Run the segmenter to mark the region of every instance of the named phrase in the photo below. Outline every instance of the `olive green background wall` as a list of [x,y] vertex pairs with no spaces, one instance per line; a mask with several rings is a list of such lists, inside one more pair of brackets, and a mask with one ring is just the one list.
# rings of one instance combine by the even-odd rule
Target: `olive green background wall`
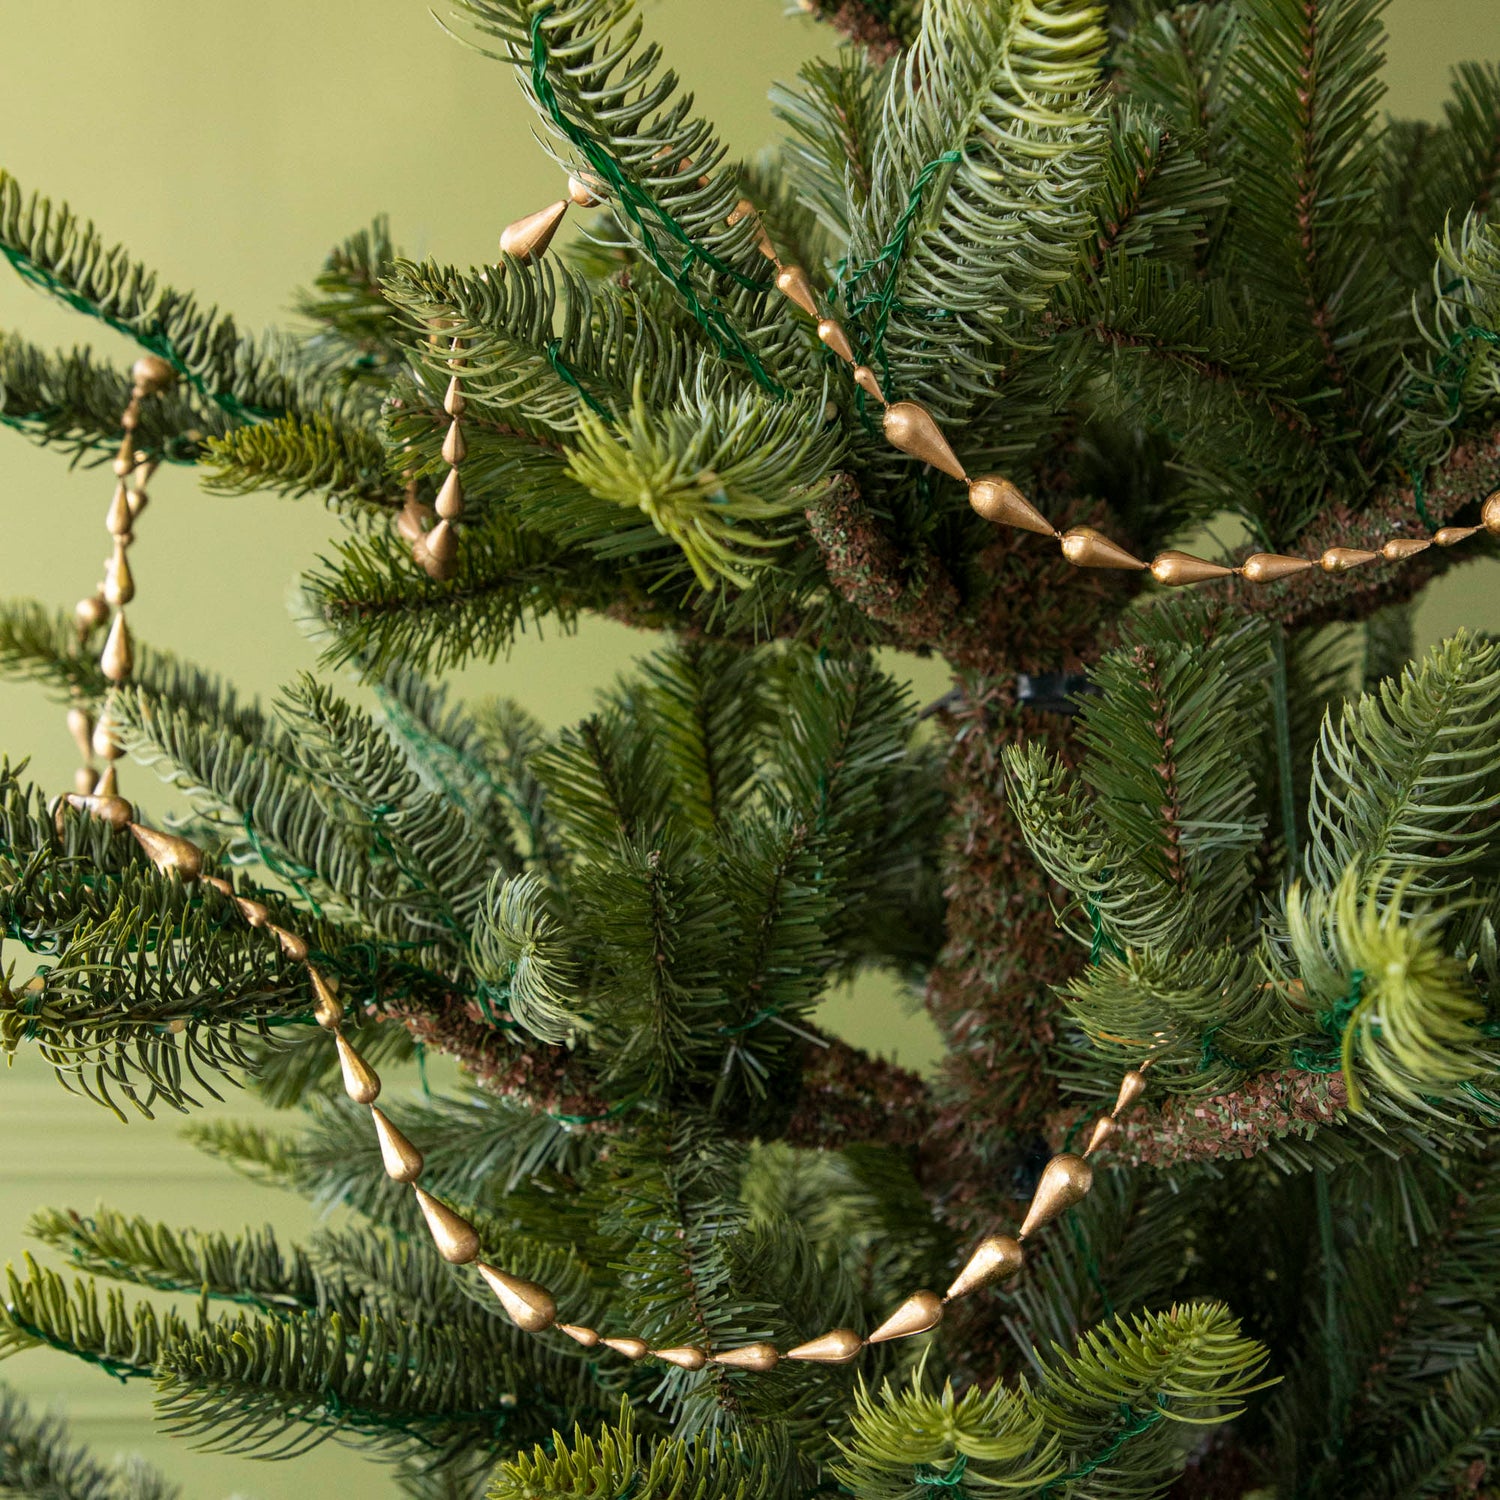
[[[467,264],[491,259],[500,227],[559,193],[558,172],[530,139],[531,116],[507,70],[445,37],[420,0],[264,0],[251,7],[191,0],[7,0],[0,8],[0,165],[85,212],[174,282],[234,310],[248,329],[278,320],[331,244],[385,209],[405,250]],[[282,608],[288,585],[338,530],[315,503],[203,497],[187,471],[161,473],[132,558],[141,594],[130,615],[139,632],[263,695],[314,659]],[[230,1228],[267,1219],[294,1235],[312,1222],[305,1208],[230,1176],[179,1142],[174,1118],[125,1125],[62,1091],[34,1059],[23,1058],[0,1082],[0,1259],[19,1257],[26,1214],[42,1202],[86,1211],[99,1199],[181,1225]],[[60,1399],[83,1437],[103,1450],[138,1449],[182,1479],[190,1495],[394,1494],[383,1472],[330,1444],[294,1466],[195,1455],[151,1430],[147,1389],[122,1387],[57,1355],[25,1354],[0,1371],[38,1403]],[[830,43],[829,35],[777,0],[644,0],[648,24],[736,150],[748,153],[771,134],[766,86]],[[61,459],[0,430],[0,593],[67,605],[92,587],[104,552],[108,472],[69,473]],[[1453,60],[1500,56],[1500,7],[1491,0],[1395,0],[1388,105],[1401,114],[1435,113]],[[507,662],[462,674],[461,692],[513,692],[550,723],[566,722],[644,642],[623,628],[592,622],[576,636],[524,641]],[[0,752],[29,757],[42,785],[67,787],[74,759],[59,709],[35,691],[0,684]],[[933,1056],[931,1027],[878,985],[832,1001],[826,1019],[850,1036],[920,1066]],[[1500,630],[1500,563],[1462,567],[1434,590],[1419,619],[1424,642],[1464,623]],[[0,323],[44,343],[87,342],[128,358],[114,339],[0,275]],[[148,771],[127,768],[127,791],[161,801]],[[921,694],[943,690],[935,667],[912,662]]]

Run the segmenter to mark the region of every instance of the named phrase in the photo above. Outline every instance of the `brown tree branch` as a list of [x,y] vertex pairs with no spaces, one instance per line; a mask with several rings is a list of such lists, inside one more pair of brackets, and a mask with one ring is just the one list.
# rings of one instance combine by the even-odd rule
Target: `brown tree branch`
[[814,17],[831,25],[851,41],[863,47],[873,63],[878,67],[901,51],[904,44],[901,37],[889,23],[880,17],[875,8],[865,0],[799,0],[800,8]]

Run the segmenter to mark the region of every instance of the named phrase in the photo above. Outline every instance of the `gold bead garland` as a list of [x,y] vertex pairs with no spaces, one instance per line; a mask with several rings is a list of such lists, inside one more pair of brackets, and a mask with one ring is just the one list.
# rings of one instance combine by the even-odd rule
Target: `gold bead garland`
[[[136,450],[143,401],[166,390],[177,378],[171,364],[155,355],[145,355],[133,364],[131,395],[121,415],[122,440],[111,466],[116,480],[104,522],[112,540],[111,555],[105,559],[103,578],[95,593],[80,600],[74,610],[80,646],[85,646],[93,633],[108,622],[109,628],[99,659],[101,672],[114,687],[129,680],[134,668],[134,647],[124,609],[135,597],[135,583],[128,559],[136,521],[148,503],[147,486],[157,463]],[[117,796],[116,763],[122,754],[107,701],[96,723],[83,707],[74,704],[67,712],[67,725],[80,751],[81,763],[75,775],[75,794],[109,801]],[[93,767],[95,757],[105,762],[102,774]]]

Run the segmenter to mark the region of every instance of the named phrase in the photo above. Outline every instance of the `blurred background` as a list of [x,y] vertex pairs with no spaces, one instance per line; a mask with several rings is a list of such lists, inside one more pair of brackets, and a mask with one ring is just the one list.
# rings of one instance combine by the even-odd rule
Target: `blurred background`
[[[459,45],[416,0],[270,0],[243,7],[189,0],[7,0],[0,8],[0,165],[94,220],[172,283],[233,311],[247,331],[286,319],[293,289],[309,281],[330,246],[384,210],[404,251],[466,265],[492,260],[500,228],[560,194],[559,174],[530,139],[532,116],[507,68]],[[225,675],[247,693],[268,696],[315,657],[284,609],[288,586],[340,531],[317,502],[203,496],[187,471],[159,473],[132,558],[140,592],[130,614],[139,636]],[[99,1200],[180,1226],[229,1229],[266,1221],[291,1238],[312,1225],[310,1209],[231,1175],[178,1139],[176,1116],[125,1124],[63,1091],[45,1067],[23,1055],[0,1081],[0,1261],[21,1256],[27,1215],[42,1204],[88,1211]],[[57,1404],[101,1454],[137,1450],[183,1483],[187,1494],[274,1497],[330,1492],[394,1495],[383,1471],[332,1443],[288,1466],[194,1453],[152,1429],[148,1388],[122,1386],[57,1354],[24,1353],[0,1369],[36,1405]],[[777,0],[643,0],[648,26],[736,153],[751,154],[773,135],[766,88],[832,46],[832,34]],[[0,593],[69,607],[98,577],[111,477],[106,470],[68,472],[65,460],[0,430],[0,499],[8,524],[0,553]],[[457,694],[513,694],[551,726],[586,713],[593,693],[651,642],[621,626],[588,620],[576,635],[524,639],[506,661],[458,674]],[[1456,60],[1500,57],[1500,6],[1493,0],[1392,0],[1387,106],[1401,116],[1436,116]],[[850,1039],[921,1068],[937,1055],[934,1031],[909,999],[873,983],[832,998],[823,1019]],[[41,786],[70,787],[75,758],[60,708],[37,691],[0,683],[0,754],[28,758]],[[1417,632],[1424,647],[1461,624],[1500,631],[1500,561],[1457,567],[1423,601]],[[0,269],[0,324],[43,344],[88,343],[129,363],[123,341],[49,302]],[[947,686],[934,663],[897,661],[924,702]],[[165,802],[150,772],[125,766],[125,791],[159,809]],[[244,1117],[258,1112],[241,1096],[215,1108]],[[2,959],[28,969],[27,955],[8,943]]]

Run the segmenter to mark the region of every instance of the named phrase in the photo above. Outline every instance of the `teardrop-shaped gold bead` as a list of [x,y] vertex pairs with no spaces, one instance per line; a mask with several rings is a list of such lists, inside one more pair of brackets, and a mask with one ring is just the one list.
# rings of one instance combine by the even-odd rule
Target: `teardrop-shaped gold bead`
[[131,602],[135,595],[135,587],[125,547],[121,541],[117,540],[114,554],[107,565],[105,579],[105,602],[112,606],[119,607]]
[[1167,586],[1181,586],[1230,576],[1235,569],[1179,551],[1169,550],[1160,554],[1151,562],[1150,571],[1157,582]]
[[460,375],[455,374],[450,377],[446,390],[444,401],[444,410],[452,418],[461,417],[466,409],[467,402],[463,392]]
[[601,1342],[599,1333],[591,1327],[562,1323],[557,1325],[557,1329],[585,1348],[594,1348]]
[[132,473],[137,465],[139,457],[134,445],[133,434],[126,432],[111,466],[115,475],[122,480]]
[[432,507],[418,502],[408,501],[397,515],[396,522],[396,529],[409,545],[425,537],[426,524],[435,519],[435,513]]
[[899,401],[887,407],[883,419],[884,435],[893,446],[961,481],[967,481],[967,475],[934,418],[924,407],[914,401]]
[[854,381],[869,395],[883,406],[886,404],[886,399],[878,378],[870,367],[865,365],[857,365],[853,372]]
[[1481,523],[1489,534],[1500,536],[1500,489],[1489,495],[1483,504],[1481,512]]
[[116,485],[106,516],[106,526],[110,534],[117,538],[132,534],[133,515],[129,500],[129,493],[123,481]]
[[267,928],[276,938],[284,955],[295,961],[305,961],[309,952],[308,943],[298,935],[278,926],[268,923]]
[[545,254],[569,207],[569,200],[563,199],[513,222],[502,231],[499,242],[501,251],[524,262],[531,262]]
[[908,1296],[868,1337],[868,1343],[874,1344],[912,1336],[928,1331],[941,1321],[943,1313],[943,1301],[934,1293],[923,1289]]
[[855,358],[852,346],[845,330],[837,320],[830,318],[824,318],[818,322],[817,333],[820,340],[839,357],[852,364]]
[[727,216],[725,222],[727,227],[732,227],[746,218],[755,213],[754,203],[749,199],[742,197],[737,202],[735,206]]
[[342,1034],[334,1033],[346,1094],[354,1103],[370,1105],[380,1096],[381,1084],[378,1075],[364,1060]]
[[234,898],[234,888],[228,880],[217,876],[204,876],[200,878],[203,885],[213,889],[227,898]]
[[118,738],[114,719],[107,706],[94,726],[90,740],[90,744],[93,754],[104,760],[113,760],[121,758],[123,750]]
[[104,822],[116,830],[124,829],[131,821],[133,810],[129,801],[118,797],[102,796],[92,793],[87,795],[69,794],[66,800],[71,806],[88,814],[91,818]]
[[438,1253],[452,1264],[466,1264],[475,1260],[479,1252],[478,1236],[472,1225],[448,1206],[418,1186],[413,1189]]
[[974,1250],[968,1261],[947,1290],[946,1298],[952,1300],[966,1296],[986,1285],[1007,1279],[1020,1271],[1024,1263],[1024,1249],[1016,1238],[1001,1234],[994,1234],[985,1237]]
[[118,783],[115,764],[110,763],[99,777],[94,787],[94,795],[106,797],[113,797],[118,795]]
[[309,966],[308,972],[315,995],[314,1017],[318,1024],[326,1030],[337,1030],[344,1017],[344,1006],[322,973],[315,967]]
[[236,897],[236,903],[247,924],[254,928],[265,926],[269,920],[269,909],[262,904],[249,898]]
[[137,486],[128,489],[127,498],[131,513],[132,521],[136,521],[148,506],[150,498],[146,489],[141,486],[141,476],[137,475]]
[[643,1358],[649,1351],[649,1345],[643,1340],[632,1337],[621,1337],[617,1338],[604,1338],[599,1342],[628,1359],[634,1361]]
[[456,557],[458,542],[456,532],[447,520],[439,520],[438,524],[425,537],[427,554],[440,565],[451,563]]
[[721,1366],[763,1373],[775,1368],[781,1357],[775,1346],[768,1342],[757,1342],[721,1351],[711,1356],[712,1362]]
[[1023,1239],[1084,1197],[1092,1186],[1093,1171],[1087,1161],[1073,1153],[1062,1153],[1052,1158],[1044,1168],[1018,1237]]
[[593,208],[604,201],[585,180],[575,174],[569,176],[567,182],[569,200],[576,206],[583,208]]
[[703,1350],[695,1346],[676,1346],[663,1349],[655,1349],[651,1351],[654,1357],[665,1361],[685,1370],[694,1371],[702,1369],[708,1358]]
[[371,1104],[370,1109],[381,1151],[384,1169],[388,1177],[398,1182],[413,1183],[419,1178],[424,1164],[424,1156],[407,1137],[395,1126],[378,1106]]
[[481,1261],[476,1268],[495,1294],[510,1320],[526,1332],[539,1333],[552,1326],[556,1318],[556,1306],[553,1296],[538,1283],[511,1275]]
[[437,515],[445,521],[457,520],[463,514],[464,506],[462,486],[458,470],[455,468],[450,470],[443,483],[436,498],[435,506]]
[[93,767],[85,765],[77,768],[74,773],[75,795],[90,795],[94,793],[99,775]]
[[1380,553],[1364,549],[1345,547],[1333,547],[1324,551],[1317,562],[1324,572],[1332,574],[1342,573],[1367,564],[1380,560]]
[[186,839],[134,823],[127,825],[139,845],[158,870],[165,874],[175,874],[186,883],[196,880],[201,871],[203,853],[198,847]]
[[1428,549],[1432,544],[1431,540],[1414,538],[1393,538],[1384,543],[1381,548],[1381,555],[1384,560],[1394,562],[1403,561]]
[[781,267],[776,278],[777,288],[788,298],[815,320],[820,317],[820,312],[811,283],[801,266],[789,265]]
[[67,724],[81,755],[86,759],[93,753],[92,742],[94,723],[91,715],[83,708],[75,706],[68,709],[67,716]]
[[131,373],[134,386],[144,395],[156,394],[172,385],[177,377],[176,370],[168,361],[154,354],[146,354],[138,358],[132,366]]
[[1017,486],[1004,476],[989,474],[971,480],[969,486],[969,501],[975,512],[988,521],[1048,536],[1057,536],[1056,529],[1025,497]]
[[86,634],[96,629],[109,618],[109,610],[102,597],[95,595],[79,600],[75,607],[75,618],[80,629]]
[[133,643],[124,612],[116,613],[100,657],[100,667],[104,675],[110,682],[118,684],[128,680],[133,670]]
[[467,458],[467,445],[459,419],[452,418],[445,436],[441,452],[442,459],[451,466],[461,464]]
[[846,1328],[837,1328],[786,1351],[786,1358],[819,1363],[836,1364],[848,1363],[858,1355],[864,1346],[864,1341],[858,1333]]
[[1434,533],[1433,540],[1437,545],[1445,547],[1454,545],[1470,538],[1482,529],[1480,526],[1444,526]]
[[1143,1096],[1147,1086],[1147,1079],[1143,1067],[1125,1072],[1121,1080],[1112,1114],[1117,1117],[1127,1110]]
[[1245,559],[1239,570],[1242,576],[1251,582],[1268,583],[1306,571],[1316,566],[1316,561],[1312,559],[1271,553],[1256,553]]
[[1068,562],[1075,566],[1100,569],[1145,570],[1148,566],[1094,528],[1087,526],[1076,526],[1063,533],[1061,540],[1062,551]]
[[1091,1156],[1108,1144],[1119,1128],[1114,1118],[1108,1114],[1097,1119],[1092,1129],[1084,1155]]

